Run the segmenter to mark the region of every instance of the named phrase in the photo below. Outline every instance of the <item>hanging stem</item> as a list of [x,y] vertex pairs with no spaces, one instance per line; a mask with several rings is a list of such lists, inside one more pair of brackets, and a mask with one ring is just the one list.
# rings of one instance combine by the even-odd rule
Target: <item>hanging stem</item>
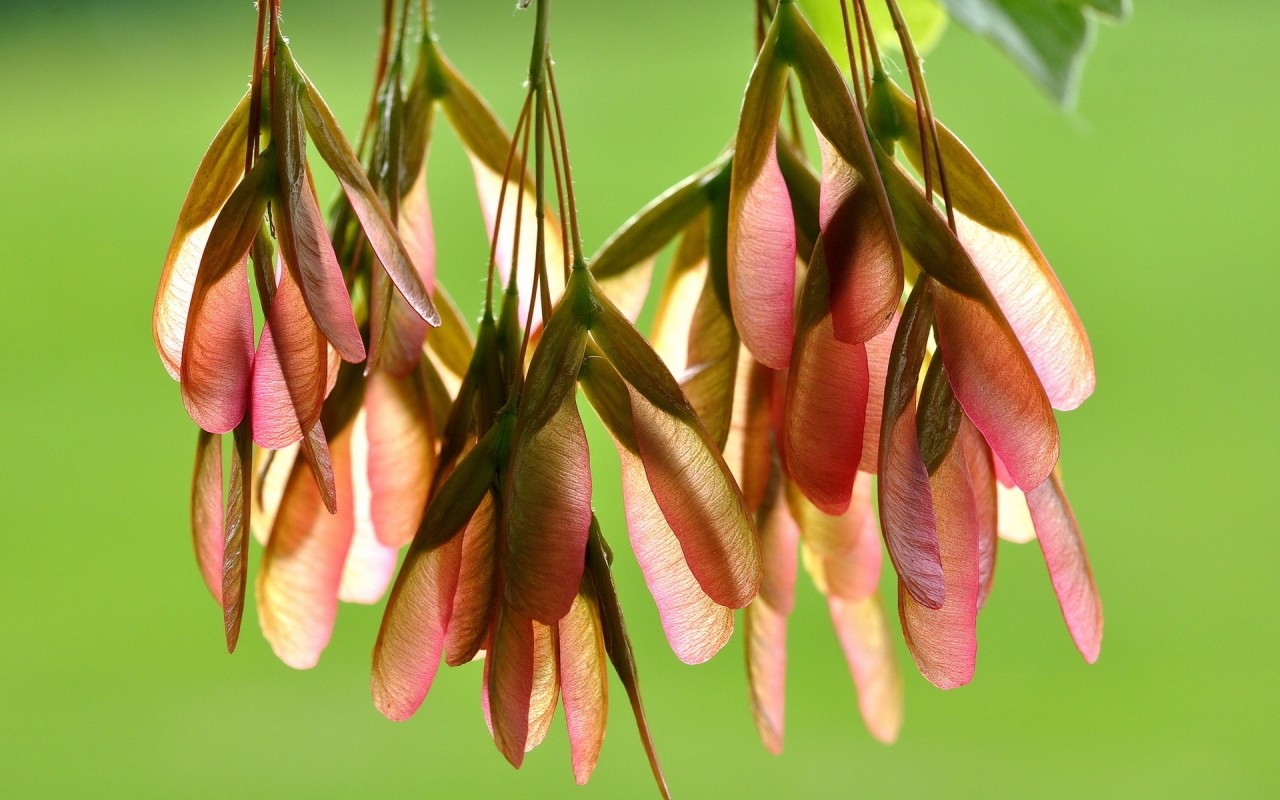
[[[867,51],[876,74],[883,74],[883,66],[865,0],[852,0],[858,12],[861,28],[865,34]],[[867,91],[870,92],[870,82],[868,82]],[[866,55],[864,53],[864,64]]]
[[929,166],[931,149],[936,162],[939,182],[949,225],[954,233],[956,225],[934,117],[923,75],[922,63],[896,0],[886,0],[906,61],[916,101],[921,153],[924,170],[926,199],[932,200],[932,181]]
[[561,158],[563,162],[568,203],[568,211],[570,216],[575,264],[579,264],[585,267],[578,220],[576,199],[574,193],[572,173],[565,131],[564,121],[553,67],[548,62],[548,73],[550,80],[551,95],[555,110],[561,150]]
[[251,78],[250,101],[246,155],[245,175],[249,173],[257,159],[260,141],[263,56],[263,40],[268,12],[266,0],[258,0],[257,7],[258,13],[257,17],[253,63]]
[[[508,281],[508,290],[514,290],[518,285],[518,281],[523,221],[523,210],[525,190],[525,178],[527,174],[529,145],[531,128],[527,123],[522,133],[523,137],[519,165],[519,190],[517,195]],[[495,222],[495,231],[497,226]]]
[[268,54],[268,71],[272,95],[271,99],[273,104],[277,96],[278,81],[277,58],[277,47],[279,16],[279,0],[266,0],[269,5],[269,26],[267,50]]
[[377,116],[379,99],[383,82],[385,78],[391,53],[391,45],[393,37],[394,0],[384,0],[383,13],[379,49],[375,67],[374,85],[370,103],[358,142],[357,152],[363,152]]
[[[551,137],[551,145],[550,150],[556,186],[557,203],[559,218],[563,229],[566,218],[566,202],[563,176],[561,168],[561,160],[555,134],[556,129],[551,118],[551,105],[545,105],[544,110],[547,122],[547,127]],[[565,283],[568,283],[573,255],[571,248],[562,235],[562,257]]]
[[551,317],[551,304],[546,262],[545,185],[545,156],[547,129],[547,93],[545,84],[538,86],[535,101],[537,116],[535,122],[535,180],[536,192],[535,205],[536,227],[535,277],[541,286],[542,316],[544,325]]
[[[854,47],[853,33],[851,28],[847,0],[840,0],[847,53],[850,68],[851,82],[853,86],[857,103],[859,109],[865,109],[864,94]],[[859,17],[858,32],[859,44],[864,46],[860,19]],[[865,50],[863,50],[863,64],[866,65]]]
[[[526,126],[532,95],[527,94],[512,136],[499,195],[487,271],[485,310],[486,315],[492,316],[492,299],[497,250],[506,196],[516,155],[517,146],[522,132]],[[522,193],[524,176],[522,171],[520,179]]]

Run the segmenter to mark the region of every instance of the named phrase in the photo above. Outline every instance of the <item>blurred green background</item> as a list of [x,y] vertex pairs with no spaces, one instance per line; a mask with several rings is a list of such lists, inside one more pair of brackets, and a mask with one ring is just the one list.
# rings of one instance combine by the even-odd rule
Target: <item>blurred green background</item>
[[[819,596],[803,578],[792,632],[786,753],[774,759],[758,743],[746,702],[740,638],[704,667],[681,666],[663,642],[655,610],[624,543],[613,448],[592,428],[600,474],[597,504],[620,552],[619,573],[655,736],[678,797],[1275,797],[1279,792],[1280,539],[1277,535],[1277,250],[1280,4],[1266,0],[1146,0],[1126,27],[1102,29],[1076,112],[1063,116],[990,44],[953,25],[927,64],[936,110],[1000,180],[1056,267],[1089,329],[1098,359],[1099,391],[1080,411],[1063,416],[1064,468],[1105,602],[1108,629],[1100,663],[1088,668],[1071,647],[1036,546],[1002,548],[995,594],[981,618],[979,670],[971,686],[944,694],[909,672],[904,730],[896,746],[875,744],[858,720],[854,691]],[[200,581],[190,549],[186,510],[195,431],[150,342],[150,306],[174,219],[201,153],[245,87],[253,14],[250,0],[12,0],[0,3],[0,260],[3,264],[0,383],[0,797],[656,797],[619,684],[601,764],[587,788],[574,787],[562,724],[516,773],[490,743],[479,708],[480,665],[444,671],[419,715],[404,725],[382,719],[367,696],[369,655],[381,608],[344,606],[333,642],[316,670],[295,673],[274,659],[249,613],[239,653],[224,653],[219,614]],[[752,55],[750,0],[561,0],[553,32],[588,250],[655,194],[711,159],[730,137]],[[351,130],[369,91],[379,5],[375,0],[292,0],[284,6],[295,53]],[[518,108],[531,19],[508,0],[437,0],[437,28],[445,50],[509,122]],[[442,125],[431,165],[442,278],[469,314],[481,300],[484,236],[465,158]]]

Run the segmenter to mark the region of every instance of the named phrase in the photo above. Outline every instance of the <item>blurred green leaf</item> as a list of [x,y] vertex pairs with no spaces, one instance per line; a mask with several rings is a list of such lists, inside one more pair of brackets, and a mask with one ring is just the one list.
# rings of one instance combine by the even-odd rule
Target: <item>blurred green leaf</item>
[[1070,107],[1075,101],[1083,64],[1094,41],[1098,16],[1120,21],[1130,14],[1130,0],[945,0],[946,6],[957,21],[974,31],[991,39],[1003,49],[1061,106]]
[[[935,46],[946,29],[948,18],[947,10],[936,0],[899,0],[899,4],[920,54],[926,53]],[[842,67],[847,67],[844,25],[839,2],[835,0],[797,0],[800,8],[825,45]],[[883,3],[873,0],[868,5],[876,42],[883,48],[900,51],[898,40],[890,14]]]

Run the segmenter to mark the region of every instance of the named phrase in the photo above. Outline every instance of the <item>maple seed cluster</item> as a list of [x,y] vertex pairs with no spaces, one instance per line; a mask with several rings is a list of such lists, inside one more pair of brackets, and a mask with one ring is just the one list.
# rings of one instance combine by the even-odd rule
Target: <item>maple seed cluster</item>
[[[372,698],[389,719],[412,717],[428,693],[441,660],[454,667],[484,657],[482,707],[496,746],[515,767],[545,736],[563,700],[576,781],[589,779],[605,736],[610,663],[626,690],[659,791],[668,796],[642,706],[636,664],[611,573],[612,551],[592,507],[592,462],[577,400],[579,389],[611,434],[621,463],[628,537],[676,656],[701,664],[725,646],[743,610],[749,698],[762,740],[776,754],[783,745],[787,627],[800,562],[825,597],[872,735],[891,743],[902,724],[902,682],[879,589],[883,540],[897,576],[900,629],[922,675],[944,689],[971,681],[977,657],[976,619],[992,588],[998,542],[1039,540],[1070,633],[1087,662],[1098,658],[1103,615],[1078,529],[1062,487],[1055,411],[1076,408],[1094,389],[1093,357],[1084,329],[1048,262],[1000,189],[966,147],[934,119],[918,55],[895,0],[887,0],[912,85],[908,95],[886,76],[865,0],[841,0],[849,79],[790,0],[756,3],[758,48],[733,146],[629,219],[588,262],[582,247],[569,153],[550,49],[550,0],[538,0],[526,96],[512,133],[441,53],[426,0],[386,0],[373,96],[357,145],[351,146],[280,32],[280,0],[259,0],[251,86],[208,150],[182,208],[153,313],[156,345],[199,432],[191,517],[198,565],[223,614],[228,649],[235,650],[244,608],[250,531],[265,548],[255,582],[260,627],[277,655],[293,668],[313,667],[330,639],[339,602],[376,603],[391,589],[373,656]],[[490,245],[485,299],[475,337],[438,281],[426,173],[437,110],[457,134],[471,162]],[[659,252],[676,240],[649,340],[635,329]],[[307,161],[310,141],[343,189],[324,219]],[[822,160],[817,172],[806,155],[801,115],[812,121]],[[227,479],[220,436],[233,433]],[[263,323],[256,331],[250,284],[255,286]]]

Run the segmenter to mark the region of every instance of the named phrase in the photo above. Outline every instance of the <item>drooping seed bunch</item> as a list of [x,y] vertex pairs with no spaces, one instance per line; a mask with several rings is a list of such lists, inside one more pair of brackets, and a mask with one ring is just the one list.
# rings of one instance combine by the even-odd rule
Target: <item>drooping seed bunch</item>
[[[964,146],[934,120],[918,57],[895,1],[890,1],[915,100],[887,79],[864,0],[843,1],[849,81],[791,1],[757,2],[759,46],[733,147],[630,219],[588,263],[582,245],[566,133],[550,55],[550,0],[539,0],[526,96],[512,135],[444,57],[432,35],[427,2],[386,0],[373,98],[357,148],[350,146],[281,35],[279,0],[260,0],[251,88],[207,153],[183,207],[155,306],[156,343],[200,429],[191,507],[198,563],[223,613],[229,649],[234,649],[242,616],[249,528],[266,547],[256,583],[260,626],[280,659],[297,668],[313,667],[331,636],[338,601],[377,603],[407,545],[373,654],[374,704],[392,720],[411,717],[428,693],[441,659],[453,667],[484,656],[483,710],[496,744],[515,767],[544,737],[563,698],[576,780],[587,781],[604,740],[610,661],[626,689],[660,791],[667,794],[641,704],[635,662],[611,575],[612,552],[593,510],[591,460],[577,402],[578,387],[612,435],[621,463],[628,536],[675,654],[692,665],[713,657],[733,634],[736,609],[744,609],[748,680],[757,726],[770,751],[782,749],[787,624],[799,561],[825,596],[873,735],[892,742],[901,724],[901,681],[879,592],[882,536],[899,579],[899,624],[922,674],[943,689],[966,684],[974,672],[976,616],[991,589],[998,536],[1023,541],[1038,536],[1072,636],[1089,662],[1097,657],[1102,615],[1080,538],[1057,475],[1058,435],[1052,409],[1075,408],[1093,391],[1092,355],[1082,326],[1046,260],[996,184]],[[437,105],[469,153],[490,241],[486,297],[475,339],[435,279],[434,237],[427,194],[428,151]],[[649,343],[634,328],[660,251],[678,237]],[[324,224],[305,155],[308,137],[344,188]],[[820,174],[807,161],[800,115],[812,120],[821,153]],[[235,431],[229,490],[224,493],[220,434]],[[255,332],[249,286],[250,262],[264,322]]]

